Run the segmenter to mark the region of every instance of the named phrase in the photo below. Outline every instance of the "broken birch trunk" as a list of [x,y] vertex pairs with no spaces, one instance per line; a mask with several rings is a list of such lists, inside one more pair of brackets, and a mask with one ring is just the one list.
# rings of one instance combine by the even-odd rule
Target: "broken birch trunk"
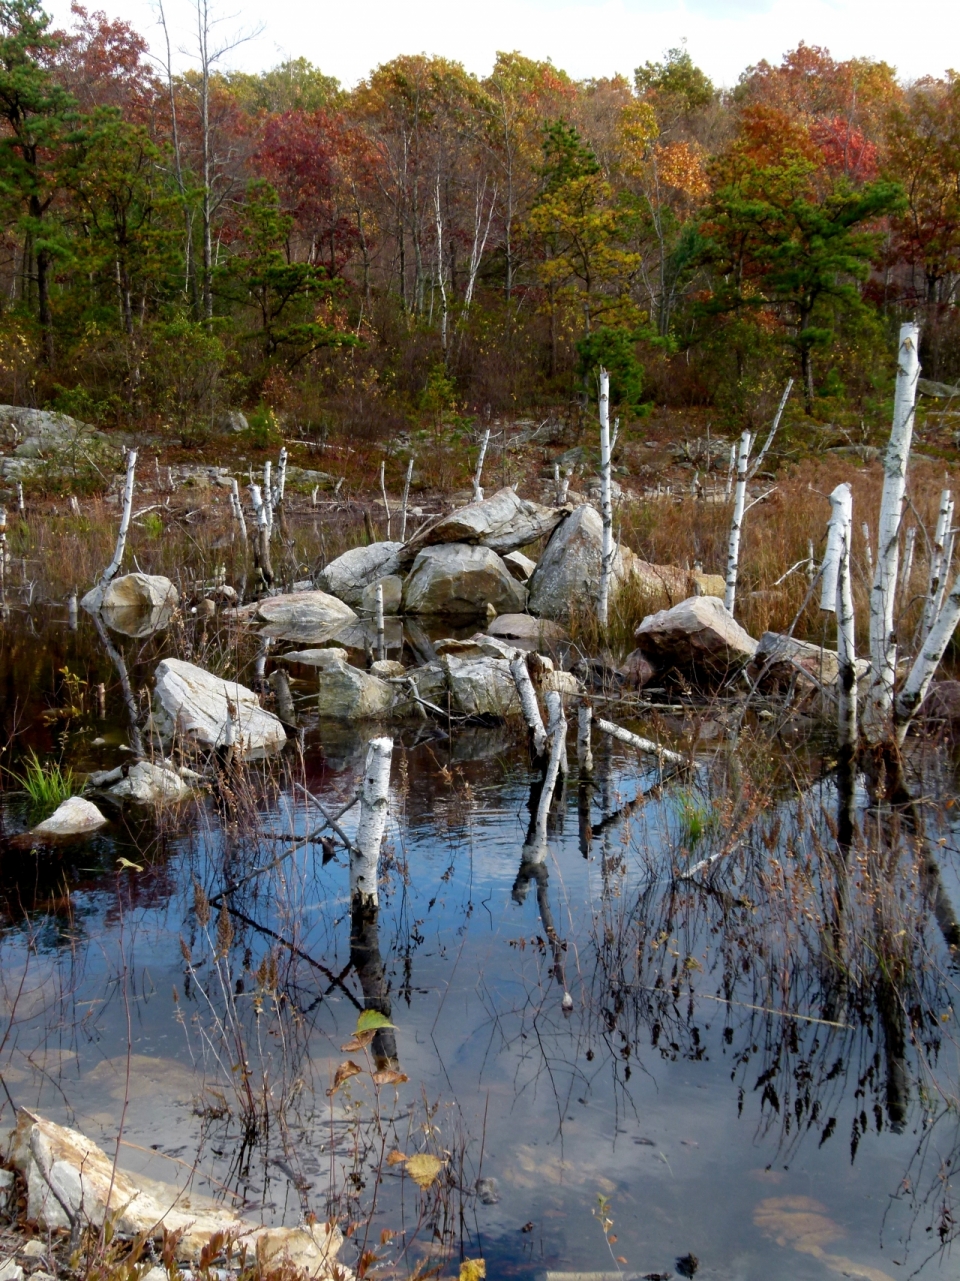
[[113,558],[102,574],[99,586],[104,589],[117,574],[122,564],[132,512],[135,482],[135,471],[138,451],[131,449],[127,454],[126,472],[123,493],[122,511],[118,538]]
[[728,552],[724,604],[730,615],[734,612],[738,571],[740,542],[744,511],[748,471],[748,464],[752,440],[751,434],[745,431],[741,438],[738,454],[734,507],[728,544]]
[[526,656],[522,653],[515,656],[510,662],[510,671],[516,687],[523,715],[530,733],[532,751],[535,759],[541,760],[545,752],[547,740],[547,735],[526,660]]
[[578,767],[581,778],[588,778],[593,772],[593,761],[591,737],[591,725],[593,714],[592,706],[586,699],[582,699],[578,708],[578,735],[577,739]]
[[901,325],[893,422],[885,463],[885,473],[877,535],[877,560],[870,600],[870,636],[871,682],[864,711],[863,728],[867,742],[880,743],[890,732],[893,706],[897,651],[894,617],[899,565],[899,540],[906,485],[906,474],[912,438],[917,382],[920,370],[918,356],[919,328],[914,322]]
[[598,598],[598,619],[602,628],[606,629],[608,625],[610,588],[614,558],[612,501],[611,484],[611,444],[609,418],[609,373],[601,367],[599,376],[600,464],[602,533],[600,578]]
[[481,486],[482,471],[491,433],[489,427],[485,431],[481,445],[475,474],[473,480],[474,502],[482,502],[484,499],[484,492]]
[[374,907],[378,906],[378,870],[380,850],[387,823],[390,774],[393,740],[387,737],[372,739],[368,745],[360,794],[360,816],[350,856],[350,889],[352,902]]

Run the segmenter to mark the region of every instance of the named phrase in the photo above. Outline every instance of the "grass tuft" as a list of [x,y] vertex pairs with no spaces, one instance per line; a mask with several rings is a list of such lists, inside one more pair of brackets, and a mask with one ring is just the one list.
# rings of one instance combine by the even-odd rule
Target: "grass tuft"
[[58,762],[44,764],[32,749],[25,761],[25,772],[11,775],[27,795],[31,821],[42,821],[56,810],[62,802],[79,791],[79,785],[71,768],[63,770]]

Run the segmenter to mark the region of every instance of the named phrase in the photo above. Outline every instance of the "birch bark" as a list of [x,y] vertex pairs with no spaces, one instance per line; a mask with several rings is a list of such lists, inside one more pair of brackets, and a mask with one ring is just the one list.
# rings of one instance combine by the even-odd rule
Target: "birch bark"
[[725,606],[729,613],[733,614],[735,604],[740,542],[743,519],[748,471],[748,463],[752,440],[751,434],[745,430],[741,438],[738,456],[736,485],[734,499],[734,507],[728,545],[728,555],[725,585]]
[[355,904],[358,899],[367,906],[378,906],[378,869],[380,849],[387,822],[390,772],[393,744],[392,738],[384,737],[371,740],[368,746],[360,795],[361,812],[350,858],[350,881],[351,899]]

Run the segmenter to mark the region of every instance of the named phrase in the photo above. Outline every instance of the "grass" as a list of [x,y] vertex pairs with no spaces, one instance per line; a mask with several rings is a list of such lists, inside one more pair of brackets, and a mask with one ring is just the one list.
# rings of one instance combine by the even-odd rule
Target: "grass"
[[63,769],[59,762],[43,763],[32,749],[25,761],[25,773],[11,775],[28,797],[28,805],[31,821],[41,821],[54,812],[62,802],[81,790],[71,768]]

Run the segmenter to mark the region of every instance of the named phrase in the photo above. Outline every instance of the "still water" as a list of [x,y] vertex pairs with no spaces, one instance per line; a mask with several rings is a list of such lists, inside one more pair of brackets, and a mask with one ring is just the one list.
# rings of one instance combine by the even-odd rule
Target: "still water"
[[[322,822],[307,793],[335,809],[355,795],[371,727],[342,727],[310,719],[308,673],[295,688],[306,728],[277,765],[251,767],[227,799],[206,794],[174,811],[108,810],[112,824],[95,838],[49,850],[17,840],[29,823],[22,799],[8,790],[3,809],[0,1067],[5,1127],[21,1105],[85,1131],[130,1169],[225,1196],[267,1222],[296,1223],[309,1212],[358,1226],[340,1257],[353,1264],[361,1248],[377,1248],[383,1275],[407,1275],[417,1265],[455,1276],[460,1257],[486,1257],[489,1276],[537,1277],[550,1270],[677,1274],[677,1259],[694,1255],[700,1278],[958,1277],[949,1247],[957,1114],[956,971],[911,865],[915,843],[877,879],[868,840],[851,855],[849,934],[844,964],[824,965],[830,916],[821,879],[835,798],[817,751],[801,754],[772,736],[736,751],[723,724],[705,736],[694,772],[663,780],[630,750],[598,742],[593,785],[580,786],[575,769],[554,806],[545,858],[524,857],[536,787],[520,732],[507,726],[397,726],[379,919],[351,923],[346,855],[305,840]],[[73,632],[55,612],[10,611],[2,627],[3,753],[11,769],[29,746],[83,770],[118,765],[127,736],[118,678],[87,619]],[[372,990],[395,1026],[395,1047],[342,1051]],[[960,898],[951,808],[934,807],[925,841],[937,850],[943,893]],[[909,980],[880,989],[869,985],[880,937],[903,941]],[[136,692],[173,641],[163,634],[123,649]],[[433,1152],[444,1164],[436,1185],[422,1193],[388,1155]],[[363,1069],[328,1097],[337,1066],[350,1059]],[[375,1088],[369,1073],[385,1065],[409,1079]],[[248,876],[222,916],[216,895]],[[952,791],[952,765],[938,761],[939,790]],[[237,649],[234,670],[249,680],[252,655]],[[889,901],[866,887],[872,877],[896,888]],[[677,875],[704,858],[715,862],[689,881]],[[883,820],[862,812],[865,833],[883,834]]]

